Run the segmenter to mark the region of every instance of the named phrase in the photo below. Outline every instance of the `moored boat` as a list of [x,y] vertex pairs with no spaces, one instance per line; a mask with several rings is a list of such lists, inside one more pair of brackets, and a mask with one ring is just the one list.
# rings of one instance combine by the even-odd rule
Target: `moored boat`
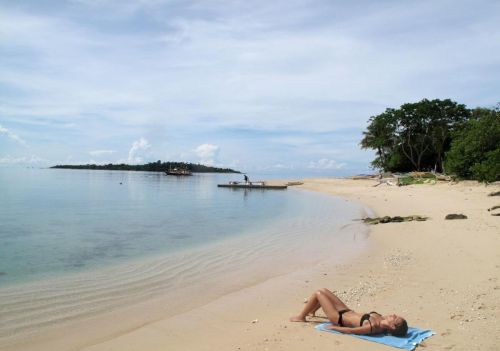
[[171,169],[165,172],[167,175],[179,176],[191,176],[192,174],[188,169],[184,169],[175,168]]

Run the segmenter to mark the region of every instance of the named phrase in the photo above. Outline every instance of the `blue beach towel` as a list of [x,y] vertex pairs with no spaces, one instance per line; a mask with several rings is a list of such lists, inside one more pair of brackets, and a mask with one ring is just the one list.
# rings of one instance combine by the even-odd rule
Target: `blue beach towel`
[[[374,335],[365,335],[347,334],[358,338],[375,342],[390,346],[408,350],[414,350],[417,345],[425,339],[435,334],[435,333],[430,330],[424,330],[422,329],[409,327],[406,337],[397,337],[389,335],[380,334]],[[325,328],[332,323],[322,323],[315,327],[317,330],[330,332],[339,334],[343,333],[330,329]]]

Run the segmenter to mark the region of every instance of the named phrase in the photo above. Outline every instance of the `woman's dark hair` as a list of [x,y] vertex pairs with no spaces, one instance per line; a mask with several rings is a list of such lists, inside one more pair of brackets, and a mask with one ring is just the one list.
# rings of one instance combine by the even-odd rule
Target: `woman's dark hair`
[[408,330],[408,326],[406,320],[403,319],[402,323],[397,326],[396,327],[392,332],[391,330],[391,335],[399,337],[403,337],[406,336]]

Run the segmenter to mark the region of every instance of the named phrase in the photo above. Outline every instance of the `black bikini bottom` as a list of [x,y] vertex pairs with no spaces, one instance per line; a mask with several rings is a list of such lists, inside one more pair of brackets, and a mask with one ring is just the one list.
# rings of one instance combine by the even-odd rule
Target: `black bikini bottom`
[[338,324],[340,326],[344,326],[343,323],[343,314],[352,310],[348,309],[345,309],[345,310],[338,311],[339,316],[338,321],[337,325]]

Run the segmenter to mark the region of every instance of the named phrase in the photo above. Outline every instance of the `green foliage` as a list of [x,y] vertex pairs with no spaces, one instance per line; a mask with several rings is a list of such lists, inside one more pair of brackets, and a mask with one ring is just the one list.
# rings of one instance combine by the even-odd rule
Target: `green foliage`
[[405,186],[405,185],[420,184],[433,184],[437,181],[435,176],[424,175],[419,177],[409,176],[405,176],[398,178],[398,185]]
[[446,155],[446,169],[462,178],[471,178],[486,182],[491,182],[500,180],[500,111],[480,108],[473,111],[471,120],[459,130],[455,132],[451,147],[449,151]]
[[368,126],[360,143],[362,148],[376,150],[376,157],[372,164],[375,168],[379,168],[385,171],[400,172],[416,170],[432,170],[443,171],[443,158],[450,145],[452,134],[470,118],[470,112],[464,105],[448,100],[430,100],[425,99],[416,103],[408,103],[403,105],[398,109],[389,108],[380,115],[370,117]]
[[57,165],[50,168],[77,169],[107,170],[135,171],[164,172],[174,168],[182,169],[186,169],[192,172],[199,173],[240,173],[240,172],[227,168],[220,168],[191,163],[177,162],[162,162],[159,160],[156,162],[149,163],[142,165],[114,164],[100,165],[91,164],[83,165]]

